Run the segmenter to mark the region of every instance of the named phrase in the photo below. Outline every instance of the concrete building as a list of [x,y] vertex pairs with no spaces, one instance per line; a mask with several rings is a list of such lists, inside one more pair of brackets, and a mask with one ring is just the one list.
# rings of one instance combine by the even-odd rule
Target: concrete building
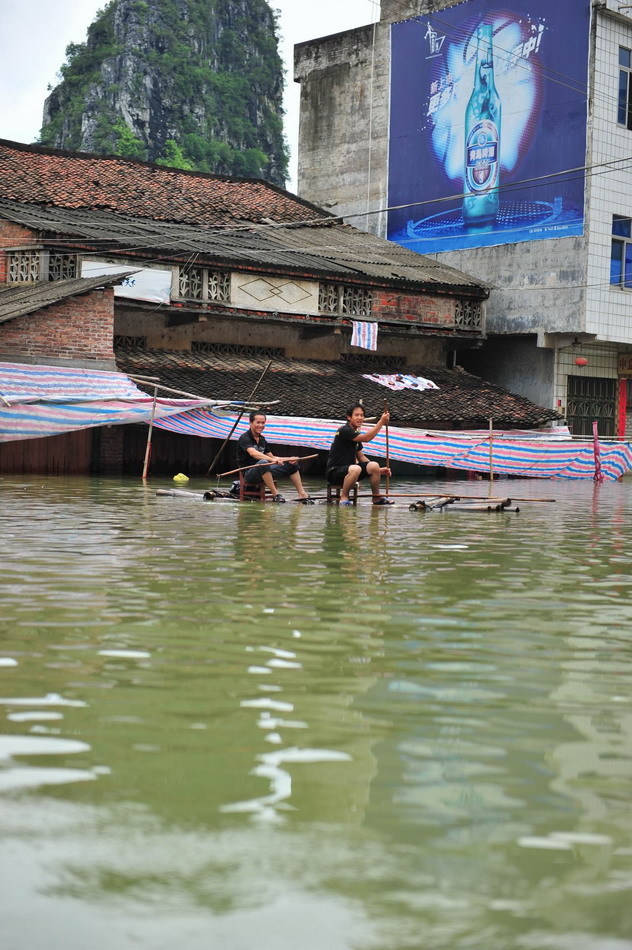
[[[487,339],[479,348],[459,354],[459,362],[468,369],[564,414],[575,434],[588,433],[597,419],[600,435],[632,435],[632,135],[632,9],[616,0],[556,0],[555,4],[517,0],[469,0],[455,5],[442,0],[382,0],[379,22],[295,47],[295,80],[301,84],[298,194],[374,234],[395,240],[482,279],[492,287],[487,313]],[[468,93],[454,70],[454,50],[463,51],[460,66],[471,77],[476,65],[476,43],[471,41],[467,63],[465,34],[474,37],[481,23],[492,25],[499,88],[511,69],[523,69],[521,90],[502,100],[504,141],[499,142],[500,204],[529,187],[533,198],[547,197],[548,217],[533,221],[525,240],[518,233],[489,235],[439,251],[438,242],[416,241],[426,201],[434,200],[428,211],[441,212],[440,201],[452,196],[453,223],[459,219],[465,184],[453,175],[442,196],[427,179],[438,174],[434,166],[449,161],[437,148],[438,119],[432,113],[445,105],[461,115],[452,129],[462,161]],[[508,142],[523,95],[531,97],[513,158]],[[417,187],[405,135],[427,148]],[[570,227],[562,199],[578,187],[574,226]],[[399,241],[389,206],[411,204],[408,220],[400,216]],[[409,127],[396,125],[408,101],[415,107],[403,116]],[[421,79],[429,81],[426,92],[410,88]],[[554,35],[553,17],[559,17],[559,36]],[[556,160],[556,154],[572,154],[577,158]]]

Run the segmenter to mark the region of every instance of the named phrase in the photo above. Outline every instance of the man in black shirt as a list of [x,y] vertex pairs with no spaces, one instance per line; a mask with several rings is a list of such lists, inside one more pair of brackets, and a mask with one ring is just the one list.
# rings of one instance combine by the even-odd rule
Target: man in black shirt
[[380,494],[380,475],[391,475],[390,468],[379,466],[377,462],[368,460],[362,450],[362,443],[371,441],[389,420],[390,416],[388,412],[384,412],[377,423],[365,433],[360,430],[365,418],[363,406],[358,403],[351,407],[346,414],[347,423],[339,429],[331,446],[327,462],[326,477],[329,484],[341,486],[340,505],[347,506],[352,504],[348,494],[360,478],[368,477],[371,485],[374,505],[387,505],[394,504],[387,497]]
[[313,503],[302,484],[297,457],[282,458],[274,455],[262,433],[266,423],[266,414],[257,410],[250,412],[249,427],[240,437],[237,444],[238,462],[239,468],[252,464],[243,474],[247,485],[258,485],[263,481],[267,489],[271,492],[273,502],[284,503],[285,499],[277,490],[273,476],[289,477],[297,492],[299,501]]

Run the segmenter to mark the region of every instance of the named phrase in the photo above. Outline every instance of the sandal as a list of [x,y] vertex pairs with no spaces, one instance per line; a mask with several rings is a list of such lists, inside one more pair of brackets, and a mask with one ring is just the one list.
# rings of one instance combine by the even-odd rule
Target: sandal
[[373,501],[373,506],[381,506],[394,505],[395,503],[391,500],[385,496],[380,496],[378,499]]
[[344,500],[339,502],[339,507],[344,507],[353,506],[353,501],[349,499],[348,500]]

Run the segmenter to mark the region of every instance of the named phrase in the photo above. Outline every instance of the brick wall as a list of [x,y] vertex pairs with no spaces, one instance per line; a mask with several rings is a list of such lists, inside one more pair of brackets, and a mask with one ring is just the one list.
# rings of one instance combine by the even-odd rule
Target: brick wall
[[30,357],[44,362],[47,358],[94,360],[113,360],[113,289],[109,288],[70,298],[31,314],[16,318],[0,325],[0,355],[4,358],[11,356]]
[[455,321],[455,303],[453,299],[449,298],[402,294],[394,292],[378,291],[374,293],[372,314],[375,319],[385,321],[400,321],[430,326],[447,327],[454,327]]

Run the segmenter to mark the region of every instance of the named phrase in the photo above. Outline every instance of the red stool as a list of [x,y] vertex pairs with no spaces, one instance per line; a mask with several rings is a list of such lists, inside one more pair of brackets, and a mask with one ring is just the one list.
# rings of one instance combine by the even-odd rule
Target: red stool
[[240,471],[239,476],[239,500],[242,501],[246,500],[265,501],[266,488],[262,480],[259,484],[248,484],[244,478],[244,474]]

